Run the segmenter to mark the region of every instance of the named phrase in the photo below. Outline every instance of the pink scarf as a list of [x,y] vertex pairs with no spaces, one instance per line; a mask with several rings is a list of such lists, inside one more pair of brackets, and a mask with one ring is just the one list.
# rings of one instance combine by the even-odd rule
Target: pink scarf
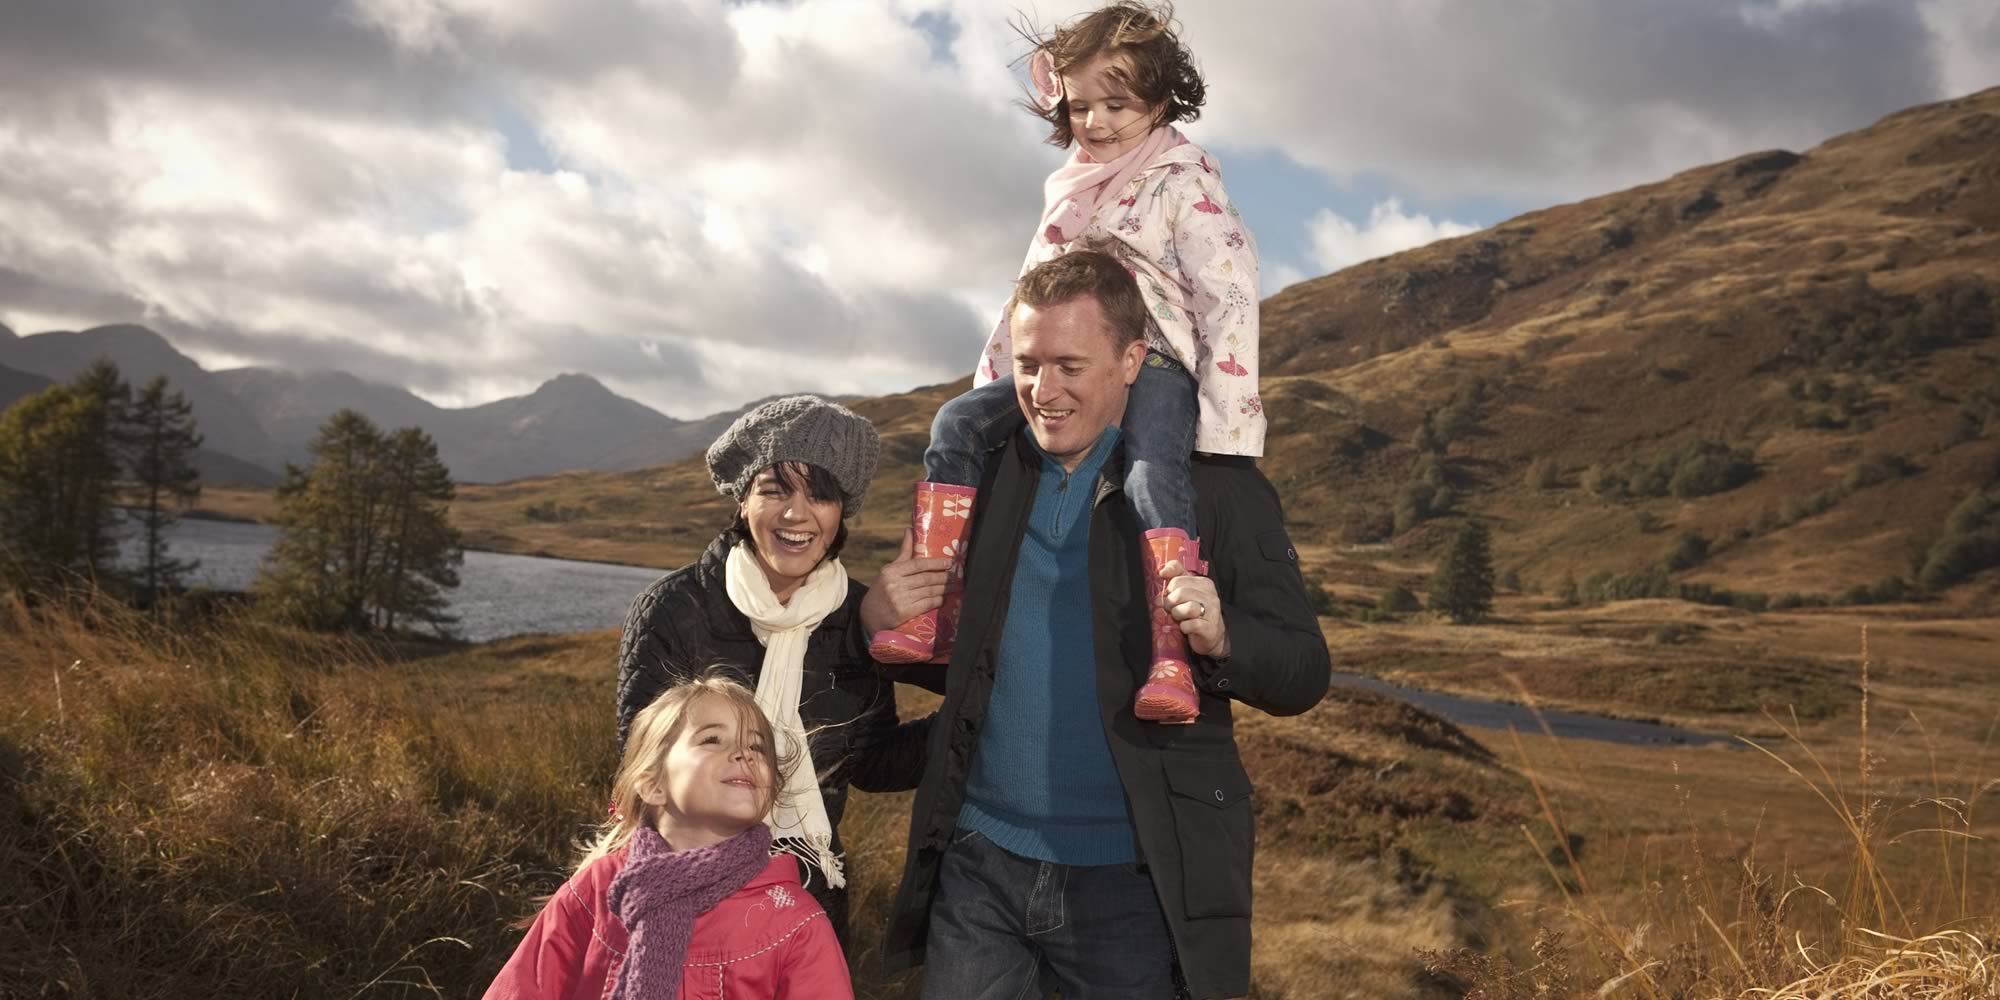
[[758,823],[742,834],[708,847],[675,852],[652,827],[641,827],[632,836],[627,862],[608,888],[607,903],[629,932],[628,954],[610,995],[615,1000],[676,1000],[695,919],[744,886],[770,864],[770,835],[767,825]]
[[1153,129],[1139,145],[1113,161],[1102,163],[1092,160],[1079,143],[1069,161],[1050,174],[1045,182],[1045,212],[1036,238],[1052,245],[1064,244],[1081,237],[1089,222],[1143,170],[1169,149],[1187,142],[1186,138],[1170,125]]

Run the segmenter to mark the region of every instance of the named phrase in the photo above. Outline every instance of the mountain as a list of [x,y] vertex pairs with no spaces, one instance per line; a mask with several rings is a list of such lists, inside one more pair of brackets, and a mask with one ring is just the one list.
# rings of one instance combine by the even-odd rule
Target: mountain
[[[19,399],[39,391],[49,385],[54,384],[52,379],[0,365],[0,411]],[[0,336],[0,342],[4,342],[4,338]],[[0,331],[4,331],[5,327],[0,327]]]
[[247,408],[219,381],[153,331],[137,325],[111,325],[78,332],[51,332],[0,340],[0,365],[58,381],[68,381],[100,356],[115,363],[126,380],[136,388],[158,375],[165,375],[174,389],[185,394],[192,405],[196,422],[210,449],[266,470],[277,465],[279,450]]
[[[1632,573],[1655,565],[1679,533],[1699,532],[1715,551],[1686,577],[1770,591],[1825,591],[1910,573],[1956,503],[2000,473],[2000,338],[2000,87],[1964,98],[1910,109],[1801,153],[1766,151],[1687,171],[1659,183],[1526,214],[1489,229],[1352,267],[1284,290],[1263,306],[1264,403],[1273,423],[1266,465],[1320,542],[1429,542],[1430,525],[1397,524],[1396,508],[1427,487],[1449,490],[1455,510],[1494,522],[1501,566],[1549,585],[1563,573]],[[1639,464],[1673,466],[1671,451],[1701,440],[1748,453],[1748,481],[1714,493],[1690,486],[1656,498],[1617,487]],[[1457,429],[1438,461],[1426,462],[1413,445],[1428,423]]]
[[685,423],[617,395],[587,375],[563,374],[544,383],[528,396],[506,398],[458,412],[465,480],[496,481],[577,468],[618,469],[650,464],[645,457],[687,454],[672,445]]
[[[326,420],[341,409],[354,409],[384,428],[423,427],[445,448],[449,435],[444,432],[450,412],[404,390],[366,381],[345,372],[296,373],[266,368],[239,368],[216,372],[213,377],[249,411],[275,443],[283,462],[302,464],[309,460],[308,446]],[[456,476],[459,470],[447,448],[446,460]]]
[[[1264,301],[1262,403],[1271,425],[1262,467],[1285,498],[1289,529],[1319,576],[1342,593],[1370,593],[1426,562],[1468,518],[1488,525],[1500,574],[1547,594],[1569,579],[1641,578],[1671,564],[1671,580],[1766,592],[1831,595],[1895,575],[1909,581],[1965,497],[2000,482],[2000,87],[1962,99],[1911,109],[1802,153],[1772,150],[1686,171],[1662,182],[1522,215],[1486,230],[1375,260],[1293,286]],[[548,550],[621,531],[658,539],[625,557],[674,566],[707,538],[677,530],[690,517],[725,522],[697,456],[663,469],[520,485],[492,499],[497,525]],[[960,382],[850,403],[882,432],[883,462],[849,546],[857,565],[893,554],[935,407],[967,385]],[[598,499],[604,513],[561,525],[525,525],[516,506],[557,495]],[[1990,572],[1951,599],[2000,605],[2000,573]]]
[[459,482],[500,482],[578,469],[621,470],[669,463],[705,449],[716,435],[751,405],[690,421],[674,419],[612,392],[591,376],[565,373],[543,384],[532,393],[462,409],[439,407],[403,389],[363,380],[345,372],[296,373],[264,368],[240,368],[216,373],[215,378],[238,397],[274,439],[285,461],[305,462],[310,442],[326,419],[342,408],[357,410],[384,428],[422,426],[438,443],[441,456]]
[[[228,484],[257,487],[268,487],[276,484],[278,477],[268,469],[207,447],[201,447],[194,453],[193,462],[206,484]],[[47,377],[0,366],[0,410],[4,410],[20,399],[56,383]],[[0,334],[10,332],[0,325]]]

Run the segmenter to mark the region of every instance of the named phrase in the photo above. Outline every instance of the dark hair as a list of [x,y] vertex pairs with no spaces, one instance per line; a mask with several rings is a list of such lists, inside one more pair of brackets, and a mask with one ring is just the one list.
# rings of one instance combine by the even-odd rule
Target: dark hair
[[[764,472],[771,472],[788,495],[802,490],[814,501],[841,503],[843,495],[838,481],[831,472],[820,466],[801,462],[781,462],[766,468],[750,478],[738,500],[739,504],[746,499]],[[750,551],[756,552],[756,542],[739,508],[729,529],[734,540],[749,547]],[[822,561],[837,558],[848,538],[848,528],[843,514],[834,537],[828,546]]]
[[1135,278],[1123,263],[1092,241],[1077,249],[1035,266],[1020,277],[1003,313],[1011,326],[1017,305],[1045,309],[1086,297],[1096,300],[1107,322],[1115,351],[1145,338],[1150,318]]
[[[1126,55],[1130,65],[1112,67],[1110,74],[1152,109],[1154,127],[1198,119],[1205,96],[1205,85],[1189,51],[1179,40],[1171,4],[1119,0],[1043,34],[1023,20],[1013,26],[1033,47],[1026,58],[1032,60],[1034,52],[1047,52],[1058,75],[1072,71],[1102,54]],[[1024,107],[1051,126],[1047,143],[1067,149],[1074,140],[1067,97],[1050,109],[1032,100],[1022,102]]]

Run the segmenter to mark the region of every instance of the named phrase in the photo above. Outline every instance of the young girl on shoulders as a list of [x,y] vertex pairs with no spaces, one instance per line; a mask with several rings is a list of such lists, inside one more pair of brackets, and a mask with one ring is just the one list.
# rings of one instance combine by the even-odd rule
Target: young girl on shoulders
[[[1159,603],[1169,583],[1159,569],[1178,559],[1190,573],[1202,573],[1190,468],[1192,452],[1257,457],[1264,451],[1265,420],[1258,390],[1258,259],[1255,241],[1226,193],[1215,157],[1189,140],[1172,124],[1197,119],[1207,91],[1194,60],[1176,33],[1171,7],[1119,0],[1040,36],[1030,31],[1029,69],[1036,100],[1030,109],[1050,126],[1048,142],[1073,152],[1045,181],[1045,201],[1021,272],[1085,245],[1117,256],[1133,274],[1149,311],[1148,351],[1121,421],[1125,490],[1145,530],[1140,553],[1154,586],[1152,667],[1133,704],[1138,718],[1161,723],[1192,723],[1200,708],[1182,628]],[[940,408],[925,457],[927,482],[918,484],[914,507],[914,555],[960,559],[986,456],[1015,433],[1030,402],[1016,399],[1009,317],[1001,316],[987,343],[970,391]],[[959,570],[953,569],[942,606],[874,636],[870,652],[882,663],[943,662],[956,627]]]
[[852,999],[847,965],[821,907],[801,886],[795,858],[771,852],[771,834],[765,824],[783,782],[774,729],[748,688],[724,676],[712,675],[671,687],[635,716],[614,785],[614,812],[573,875],[547,902],[485,996],[489,1000],[700,1000],[707,997]]

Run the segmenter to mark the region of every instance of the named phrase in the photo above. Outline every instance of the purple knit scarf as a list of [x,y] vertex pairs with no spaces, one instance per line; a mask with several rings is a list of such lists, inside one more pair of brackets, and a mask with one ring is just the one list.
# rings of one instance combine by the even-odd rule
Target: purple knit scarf
[[674,852],[654,828],[643,827],[634,833],[627,862],[608,888],[608,904],[629,931],[629,949],[611,995],[612,1000],[676,1000],[695,919],[744,886],[770,863],[770,832],[760,822],[743,833],[713,846]]

